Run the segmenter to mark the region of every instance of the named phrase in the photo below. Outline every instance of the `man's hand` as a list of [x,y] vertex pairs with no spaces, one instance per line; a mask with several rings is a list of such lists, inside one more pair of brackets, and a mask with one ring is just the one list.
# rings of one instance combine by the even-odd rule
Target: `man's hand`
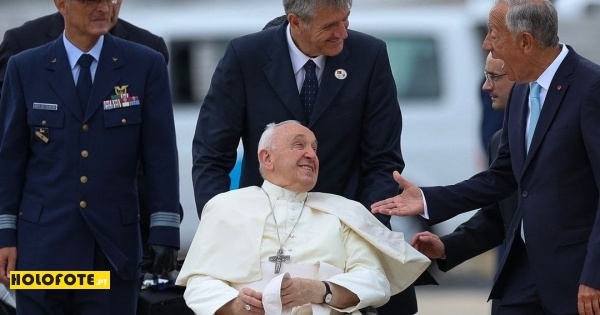
[[157,245],[149,245],[148,255],[144,256],[140,266],[143,272],[147,272],[156,275],[161,275],[167,272],[175,270],[177,267],[177,259],[178,253],[177,249],[169,246]]
[[438,236],[432,233],[426,231],[424,232],[420,232],[415,234],[412,240],[412,246],[423,254],[429,258],[434,259],[445,258],[445,246],[441,240]]
[[394,171],[393,176],[396,181],[403,187],[403,191],[400,195],[374,203],[371,207],[371,211],[374,213],[380,213],[389,215],[406,216],[424,214],[424,207],[422,193],[418,187],[406,180],[396,171]]
[[310,303],[318,304],[323,302],[323,297],[325,294],[325,285],[320,281],[309,279],[284,277],[284,278],[281,284],[281,299],[283,308],[290,308]]
[[580,284],[578,294],[578,311],[580,315],[600,315],[600,289],[596,289],[582,284]]
[[216,315],[238,315],[261,314],[265,314],[265,312],[262,303],[262,293],[253,290],[249,288],[243,288],[239,292],[237,297],[227,303],[216,312]]
[[10,272],[14,271],[16,267],[17,251],[16,247],[4,247],[0,249],[0,283],[9,284],[9,276]]

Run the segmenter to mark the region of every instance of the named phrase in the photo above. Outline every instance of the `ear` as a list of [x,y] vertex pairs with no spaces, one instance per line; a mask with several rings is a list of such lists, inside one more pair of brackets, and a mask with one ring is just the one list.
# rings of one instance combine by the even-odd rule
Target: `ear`
[[523,32],[518,38],[518,46],[525,52],[531,51],[533,49],[536,42],[535,39],[532,34],[527,32]]
[[260,165],[262,165],[263,170],[273,170],[273,162],[272,157],[269,151],[265,149],[264,149],[259,152],[258,157]]
[[55,5],[59,12],[64,16],[67,10],[67,3],[66,5],[67,0],[54,0]]
[[294,14],[295,13],[290,13],[287,17],[289,23],[292,28],[298,28],[300,27],[300,23],[302,23],[298,15]]

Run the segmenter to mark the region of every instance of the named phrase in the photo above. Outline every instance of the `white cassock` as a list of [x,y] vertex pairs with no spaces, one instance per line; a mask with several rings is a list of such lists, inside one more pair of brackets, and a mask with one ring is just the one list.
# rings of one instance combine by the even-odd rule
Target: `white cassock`
[[[428,259],[405,242],[402,233],[390,231],[359,203],[336,195],[321,193],[295,193],[264,181],[262,188],[254,186],[231,191],[217,195],[208,202],[203,210],[201,221],[176,283],[187,286],[184,297],[188,306],[198,315],[211,315],[224,305],[238,296],[238,291],[245,286],[263,293],[263,305],[268,314],[287,314],[310,315],[352,313],[368,306],[381,306],[388,301],[389,297],[405,289],[431,264]],[[282,276],[288,274],[292,277],[326,280],[346,288],[358,296],[360,301],[357,305],[344,309],[336,309],[325,304],[309,304],[291,309],[281,309],[278,286]],[[289,261],[282,263],[280,275],[275,273],[275,263],[269,261],[269,257],[275,256],[283,243],[284,255],[289,256]]]

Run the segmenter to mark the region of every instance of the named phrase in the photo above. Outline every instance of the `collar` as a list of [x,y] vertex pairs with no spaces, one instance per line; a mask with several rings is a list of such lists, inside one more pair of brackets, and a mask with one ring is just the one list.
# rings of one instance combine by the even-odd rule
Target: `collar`
[[544,90],[544,91],[548,91],[552,80],[556,73],[561,63],[562,63],[569,51],[565,44],[559,43],[562,47],[561,51],[559,54],[546,70],[544,71],[536,81]]
[[312,59],[320,70],[324,69],[326,58],[323,54],[314,58],[310,58],[300,51],[300,50],[293,41],[291,34],[291,27],[289,22],[286,29],[286,35],[288,48],[293,68],[295,74],[297,74],[303,67],[308,60]]
[[267,194],[273,206],[278,199],[288,199],[286,200],[294,199],[298,201],[303,202],[306,198],[308,193],[306,192],[298,193],[284,188],[273,184],[266,180],[263,181],[262,188]]
[[[85,53],[72,44],[66,37],[65,33],[63,31],[63,40],[67,54],[71,69],[74,69],[77,64],[78,59]],[[88,53],[93,56],[96,62],[98,62],[102,48],[104,39],[104,35],[102,35],[97,42]]]

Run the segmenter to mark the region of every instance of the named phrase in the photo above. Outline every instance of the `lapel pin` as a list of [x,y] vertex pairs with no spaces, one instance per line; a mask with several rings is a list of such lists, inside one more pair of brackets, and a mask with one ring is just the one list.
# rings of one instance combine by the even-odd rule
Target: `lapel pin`
[[112,57],[113,62],[119,61],[118,60],[118,58],[114,57]]
[[52,63],[56,63],[57,59],[55,58],[50,62]]
[[558,84],[557,89],[559,92],[562,88],[562,86],[560,85],[559,86]]
[[343,69],[339,69],[335,71],[335,77],[340,80],[344,80],[347,76],[347,72]]

